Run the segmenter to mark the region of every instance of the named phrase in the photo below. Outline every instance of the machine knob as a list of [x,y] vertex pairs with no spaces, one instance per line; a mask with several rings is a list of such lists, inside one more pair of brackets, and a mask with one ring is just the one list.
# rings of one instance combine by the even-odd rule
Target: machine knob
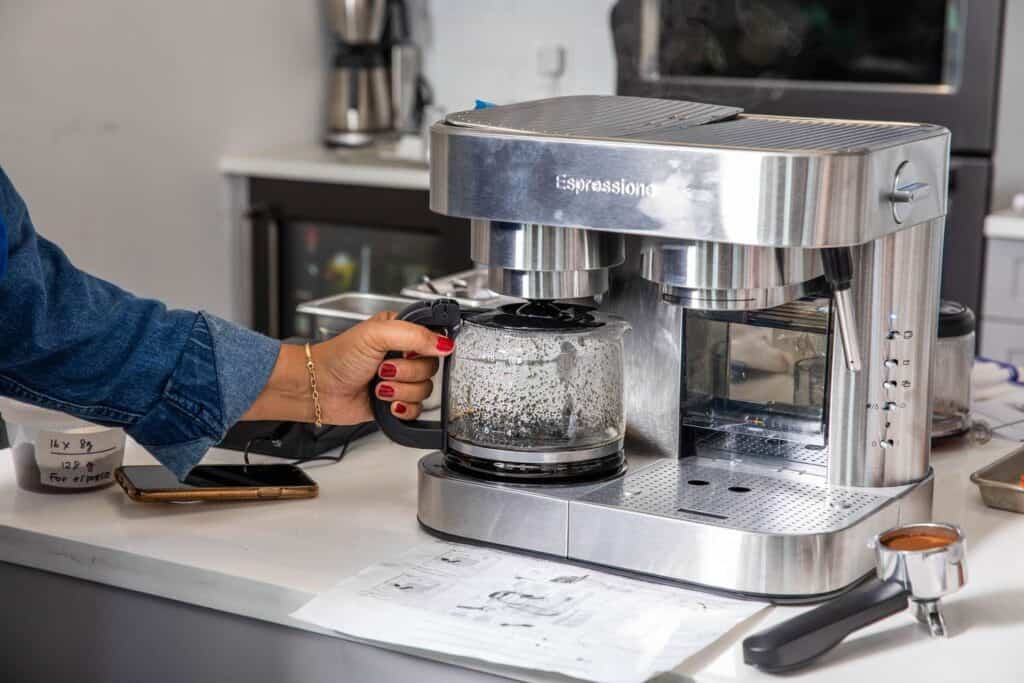
[[898,359],[891,358],[887,358],[889,359],[885,359],[883,363],[885,368],[893,368],[898,367],[899,363]]
[[894,330],[890,330],[885,337],[889,340],[900,338],[901,335],[899,331]]
[[897,203],[910,203],[930,196],[931,189],[929,184],[922,182],[914,182],[899,187],[894,190],[890,197],[892,202]]
[[897,407],[897,403],[890,401],[888,401],[883,404],[882,409],[886,411],[894,411]]
[[887,380],[883,382],[883,388],[887,390],[892,390],[898,388],[898,383],[893,380]]
[[896,223],[901,224],[910,217],[914,203],[923,200],[931,195],[932,189],[928,183],[921,180],[911,162],[905,161],[898,167],[893,182],[892,189],[888,196],[891,206],[893,218]]
[[891,439],[884,439],[879,442],[880,447],[884,449],[889,449],[894,447],[894,441]]

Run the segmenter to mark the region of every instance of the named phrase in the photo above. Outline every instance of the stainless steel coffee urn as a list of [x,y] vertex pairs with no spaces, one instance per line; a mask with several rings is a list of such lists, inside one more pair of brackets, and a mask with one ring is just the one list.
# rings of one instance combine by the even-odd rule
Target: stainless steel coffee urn
[[429,98],[429,90],[420,73],[420,51],[410,40],[408,16],[404,0],[328,0],[327,10],[336,42],[334,64],[329,79],[326,108],[327,128],[324,141],[327,146],[360,146],[368,144],[378,136],[396,133],[419,131],[421,109]]

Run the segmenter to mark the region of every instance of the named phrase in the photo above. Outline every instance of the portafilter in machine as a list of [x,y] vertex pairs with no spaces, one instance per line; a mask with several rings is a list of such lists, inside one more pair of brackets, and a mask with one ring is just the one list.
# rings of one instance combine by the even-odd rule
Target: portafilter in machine
[[[627,472],[611,467],[599,477],[536,479],[511,483],[450,460],[446,448],[419,461],[419,517],[422,526],[439,534],[682,581],[718,590],[785,601],[818,600],[842,592],[874,569],[868,540],[890,527],[930,518],[932,491],[929,443],[932,350],[936,326],[949,142],[948,130],[932,125],[750,115],[737,108],[690,102],[614,96],[580,96],[542,100],[452,114],[431,128],[431,209],[472,220],[472,259],[489,270],[491,289],[547,307],[560,300],[590,297],[602,315],[621,316],[632,328],[624,343]],[[487,410],[488,397],[476,396],[463,409]],[[583,406],[564,403],[564,425]],[[572,369],[569,353],[554,365]],[[516,445],[530,449],[525,433]]]

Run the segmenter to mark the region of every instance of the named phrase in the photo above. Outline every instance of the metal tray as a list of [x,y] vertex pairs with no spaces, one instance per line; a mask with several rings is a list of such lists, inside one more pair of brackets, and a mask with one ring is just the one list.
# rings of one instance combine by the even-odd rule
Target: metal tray
[[491,308],[520,300],[497,294],[488,288],[488,272],[486,268],[478,268],[428,280],[401,290],[401,295],[419,299],[431,299],[442,297],[455,299],[463,308]]
[[978,486],[984,502],[990,507],[1024,514],[1024,488],[1020,484],[1021,475],[1024,474],[1024,448],[1020,448],[1000,459],[974,472],[969,479]]
[[410,298],[363,293],[350,292],[302,303],[296,309],[298,313],[312,316],[318,339],[325,339],[336,335],[382,311],[400,311],[415,300]]

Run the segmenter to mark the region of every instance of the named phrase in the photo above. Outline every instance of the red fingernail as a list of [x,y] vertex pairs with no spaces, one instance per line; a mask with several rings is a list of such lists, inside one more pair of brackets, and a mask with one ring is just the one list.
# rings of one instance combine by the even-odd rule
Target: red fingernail
[[407,411],[407,407],[401,403],[394,403],[394,410],[396,413],[403,414]]
[[443,337],[439,337],[436,346],[437,350],[443,352],[447,352],[451,351],[454,347],[454,342],[450,338],[441,336]]
[[380,368],[379,375],[384,378],[392,378],[396,377],[397,373],[397,367],[390,363],[384,363]]
[[419,354],[413,351],[410,351],[405,354],[406,358],[411,359],[415,358],[419,356]]
[[389,398],[394,396],[394,388],[388,385],[383,384],[379,386],[377,392],[380,397],[385,398]]

